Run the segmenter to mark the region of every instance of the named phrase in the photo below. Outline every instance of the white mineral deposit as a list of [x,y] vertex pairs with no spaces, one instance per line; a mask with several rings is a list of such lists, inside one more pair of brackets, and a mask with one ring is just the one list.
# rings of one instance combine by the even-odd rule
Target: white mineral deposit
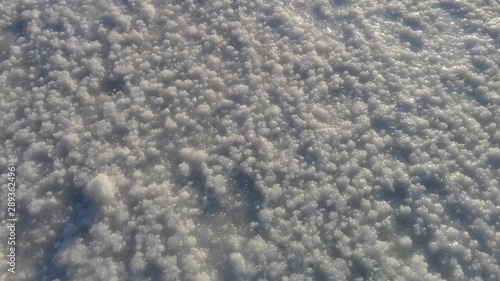
[[200,281],[409,280],[500,281],[500,2],[493,0],[258,0],[254,1],[232,0],[74,0],[0,0],[0,222],[0,280],[82,281],[175,280]]

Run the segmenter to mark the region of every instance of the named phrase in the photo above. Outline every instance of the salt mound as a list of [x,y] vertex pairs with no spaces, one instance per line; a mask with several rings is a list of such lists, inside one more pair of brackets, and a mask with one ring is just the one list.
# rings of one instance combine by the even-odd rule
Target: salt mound
[[109,204],[113,202],[115,199],[116,192],[116,188],[113,182],[106,175],[100,174],[90,181],[87,190],[89,196],[94,199],[101,203]]

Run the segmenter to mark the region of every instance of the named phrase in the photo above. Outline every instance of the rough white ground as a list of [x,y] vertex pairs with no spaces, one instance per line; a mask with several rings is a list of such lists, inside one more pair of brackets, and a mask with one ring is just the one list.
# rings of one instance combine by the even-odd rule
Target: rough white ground
[[[4,176],[9,165],[17,167],[18,228],[17,275],[8,274],[6,262],[0,263],[0,280],[473,280],[500,280],[500,3],[494,0],[362,1],[343,0],[235,1],[84,0],[80,1],[0,0],[0,138],[0,168]],[[0,250],[5,260],[6,244],[2,240]],[[7,237],[8,229],[1,227],[0,237]],[[0,208],[6,209],[6,200],[1,200]]]

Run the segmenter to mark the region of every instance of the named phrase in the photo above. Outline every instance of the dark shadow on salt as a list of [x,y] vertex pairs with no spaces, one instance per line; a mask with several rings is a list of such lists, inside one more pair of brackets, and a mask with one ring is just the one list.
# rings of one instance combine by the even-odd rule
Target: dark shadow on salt
[[275,30],[279,28],[283,23],[282,21],[276,18],[272,18],[267,21],[267,25],[272,29]]
[[102,19],[102,23],[104,27],[108,29],[112,29],[116,28],[118,24],[115,21],[111,16],[104,16]]
[[389,122],[391,121],[386,120],[382,117],[374,117],[371,119],[371,123],[372,127],[373,128],[378,131],[392,132],[390,131],[392,131],[389,125]]
[[428,176],[422,177],[420,179],[420,183],[426,188],[427,192],[435,194],[441,197],[443,197],[449,194],[450,193],[446,190],[444,185],[442,181],[439,177],[438,175],[432,175]]
[[393,154],[395,158],[404,163],[409,163],[410,156],[412,152],[412,149],[406,145],[402,144],[400,145],[395,145],[393,149]]
[[38,263],[37,267],[35,280],[52,280],[57,279],[64,280],[68,278],[67,274],[68,268],[58,263],[61,254],[80,238],[85,241],[88,237],[90,228],[95,220],[98,212],[98,207],[94,201],[83,193],[83,189],[75,185],[71,185],[71,190],[64,199],[66,206],[72,206],[72,212],[65,226],[59,230],[53,241],[43,251],[44,254]]
[[317,155],[309,149],[312,145],[311,141],[307,143],[299,145],[298,149],[297,150],[297,155],[302,156],[304,161],[309,165],[315,165],[319,163],[319,159],[318,155]]
[[360,259],[355,257],[350,260],[351,264],[349,267],[351,275],[349,280],[360,280],[357,278],[361,278],[364,280],[369,280],[373,270]]
[[160,267],[153,262],[154,261],[149,261],[145,267],[143,273],[144,271],[144,276],[145,280],[158,281],[164,280],[163,275],[163,270],[159,268]]
[[331,0],[330,3],[333,6],[339,7],[340,6],[344,6],[348,4],[348,0]]
[[418,19],[414,18],[405,18],[403,19],[403,23],[406,27],[407,26],[413,30],[420,30],[422,29],[422,25],[420,23]]
[[132,12],[133,11],[133,7],[131,2],[129,1],[131,0],[121,0],[122,5],[126,7],[124,8],[126,8],[128,12]]
[[415,52],[421,51],[424,45],[424,43],[422,39],[415,35],[409,32],[402,32],[399,37],[401,42],[406,42],[410,44],[410,49]]
[[247,210],[245,216],[248,221],[257,221],[259,211],[260,211],[264,202],[264,196],[257,186],[254,179],[243,171],[239,171],[234,175],[234,179],[236,190],[234,190],[244,198],[245,204]]
[[389,187],[382,187],[380,194],[381,199],[382,199],[389,202],[394,207],[403,205],[408,197],[407,186],[404,184],[400,182],[396,182],[393,186]]
[[112,75],[110,76],[105,78],[102,84],[102,90],[110,95],[113,95],[119,92],[124,92],[125,90],[125,83],[122,77],[116,77]]
[[491,168],[496,170],[499,169],[500,169],[500,156],[498,155],[492,155],[488,157],[488,161],[487,162],[491,167]]
[[12,34],[18,37],[27,37],[28,31],[27,33],[28,21],[24,19],[17,19],[11,24],[9,29]]

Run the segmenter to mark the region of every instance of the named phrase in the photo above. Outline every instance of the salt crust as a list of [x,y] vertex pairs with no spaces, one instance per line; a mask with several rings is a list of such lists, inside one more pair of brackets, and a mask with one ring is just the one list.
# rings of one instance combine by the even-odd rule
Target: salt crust
[[[17,166],[17,200],[19,211],[17,280],[500,280],[500,244],[500,144],[499,3],[495,1],[430,0],[426,1],[226,1],[65,1],[26,0],[2,2],[0,43],[1,123],[0,169]],[[0,280],[8,280],[7,262],[0,264]],[[7,237],[7,228],[0,228],[0,236]],[[6,253],[6,243],[0,243],[1,253]]]

